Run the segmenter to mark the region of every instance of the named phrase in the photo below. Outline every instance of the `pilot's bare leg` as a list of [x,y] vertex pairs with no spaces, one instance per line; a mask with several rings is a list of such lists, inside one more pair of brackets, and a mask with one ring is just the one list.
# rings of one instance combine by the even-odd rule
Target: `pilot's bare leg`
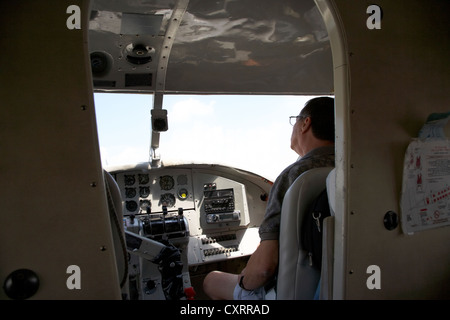
[[205,278],[203,284],[203,288],[205,292],[211,299],[216,300],[233,300],[233,294],[235,287],[238,282],[238,275],[219,271],[211,271]]

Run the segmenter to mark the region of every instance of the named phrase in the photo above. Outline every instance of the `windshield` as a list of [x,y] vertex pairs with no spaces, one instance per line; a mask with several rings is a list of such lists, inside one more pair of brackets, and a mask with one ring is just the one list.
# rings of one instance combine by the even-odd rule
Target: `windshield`
[[[193,163],[221,164],[253,172],[273,181],[282,170],[297,159],[298,155],[290,149],[290,139],[292,127],[289,123],[289,116],[298,115],[305,103],[312,96],[204,95],[164,95],[163,108],[168,111],[168,131],[161,133],[159,153],[163,165]],[[153,95],[95,93],[95,106],[102,163],[105,168],[148,161],[150,156],[151,126],[150,113],[153,103]]]

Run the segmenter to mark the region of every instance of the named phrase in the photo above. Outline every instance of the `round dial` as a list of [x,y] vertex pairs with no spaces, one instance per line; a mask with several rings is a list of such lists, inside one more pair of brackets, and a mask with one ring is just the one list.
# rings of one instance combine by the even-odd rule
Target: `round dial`
[[183,188],[182,188],[178,190],[178,198],[181,200],[186,200],[188,196],[188,192],[187,189]]
[[139,184],[148,184],[149,182],[149,175],[147,174],[139,174],[138,177]]
[[141,198],[147,198],[150,194],[150,187],[146,186],[142,187],[140,187],[139,190],[139,194]]
[[128,186],[133,185],[135,182],[135,176],[133,175],[124,175],[125,185]]
[[160,204],[161,206],[172,207],[175,205],[176,200],[174,195],[170,193],[165,193],[167,194],[162,194],[160,198]]
[[125,188],[125,194],[126,198],[134,198],[136,195],[136,189],[134,188]]
[[127,211],[132,212],[136,211],[138,207],[138,204],[134,201],[126,201],[126,207]]
[[174,185],[174,181],[173,177],[169,176],[170,175],[167,175],[160,177],[160,181],[159,183],[162,190],[169,190],[173,189]]
[[147,208],[151,208],[151,202],[148,200],[141,200],[140,203],[140,209],[143,210],[147,210]]

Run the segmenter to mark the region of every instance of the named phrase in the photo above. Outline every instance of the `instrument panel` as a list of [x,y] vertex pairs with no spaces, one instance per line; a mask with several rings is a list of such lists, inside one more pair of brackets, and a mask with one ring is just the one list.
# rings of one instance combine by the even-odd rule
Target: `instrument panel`
[[[169,242],[179,248],[183,265],[182,278],[185,289],[191,286],[191,276],[193,271],[197,280],[199,276],[192,270],[198,270],[198,266],[223,261],[240,263],[232,259],[248,257],[255,251],[260,241],[258,228],[264,216],[269,191],[271,187],[271,182],[257,175],[229,167],[213,165],[182,165],[157,168],[140,167],[126,168],[110,172],[118,184],[122,200],[122,210],[125,229],[146,238],[165,243]],[[139,300],[164,299],[161,281],[161,275],[157,265],[136,255],[130,254],[128,264],[130,290],[137,293]]]
[[120,189],[122,198],[124,202],[123,211],[124,216],[155,213],[162,212],[164,207],[171,211],[176,205],[177,208],[190,209],[194,208],[192,182],[192,176],[190,170],[181,170],[167,174],[163,173],[159,175],[148,172],[135,172],[133,171],[115,174],[115,177]]
[[206,165],[176,166],[171,167],[119,170],[111,173],[119,186],[123,205],[124,224],[127,229],[155,240],[167,239],[179,243],[184,238],[188,247],[188,265],[197,265],[209,262],[243,256],[251,254],[259,243],[258,227],[264,215],[267,196],[271,186],[270,182],[259,176],[232,168]]

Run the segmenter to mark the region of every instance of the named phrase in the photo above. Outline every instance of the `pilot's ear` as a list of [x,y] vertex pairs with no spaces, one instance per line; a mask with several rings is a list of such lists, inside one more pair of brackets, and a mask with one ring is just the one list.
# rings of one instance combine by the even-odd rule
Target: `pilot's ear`
[[307,117],[302,120],[301,129],[302,132],[306,132],[311,126],[311,117]]

